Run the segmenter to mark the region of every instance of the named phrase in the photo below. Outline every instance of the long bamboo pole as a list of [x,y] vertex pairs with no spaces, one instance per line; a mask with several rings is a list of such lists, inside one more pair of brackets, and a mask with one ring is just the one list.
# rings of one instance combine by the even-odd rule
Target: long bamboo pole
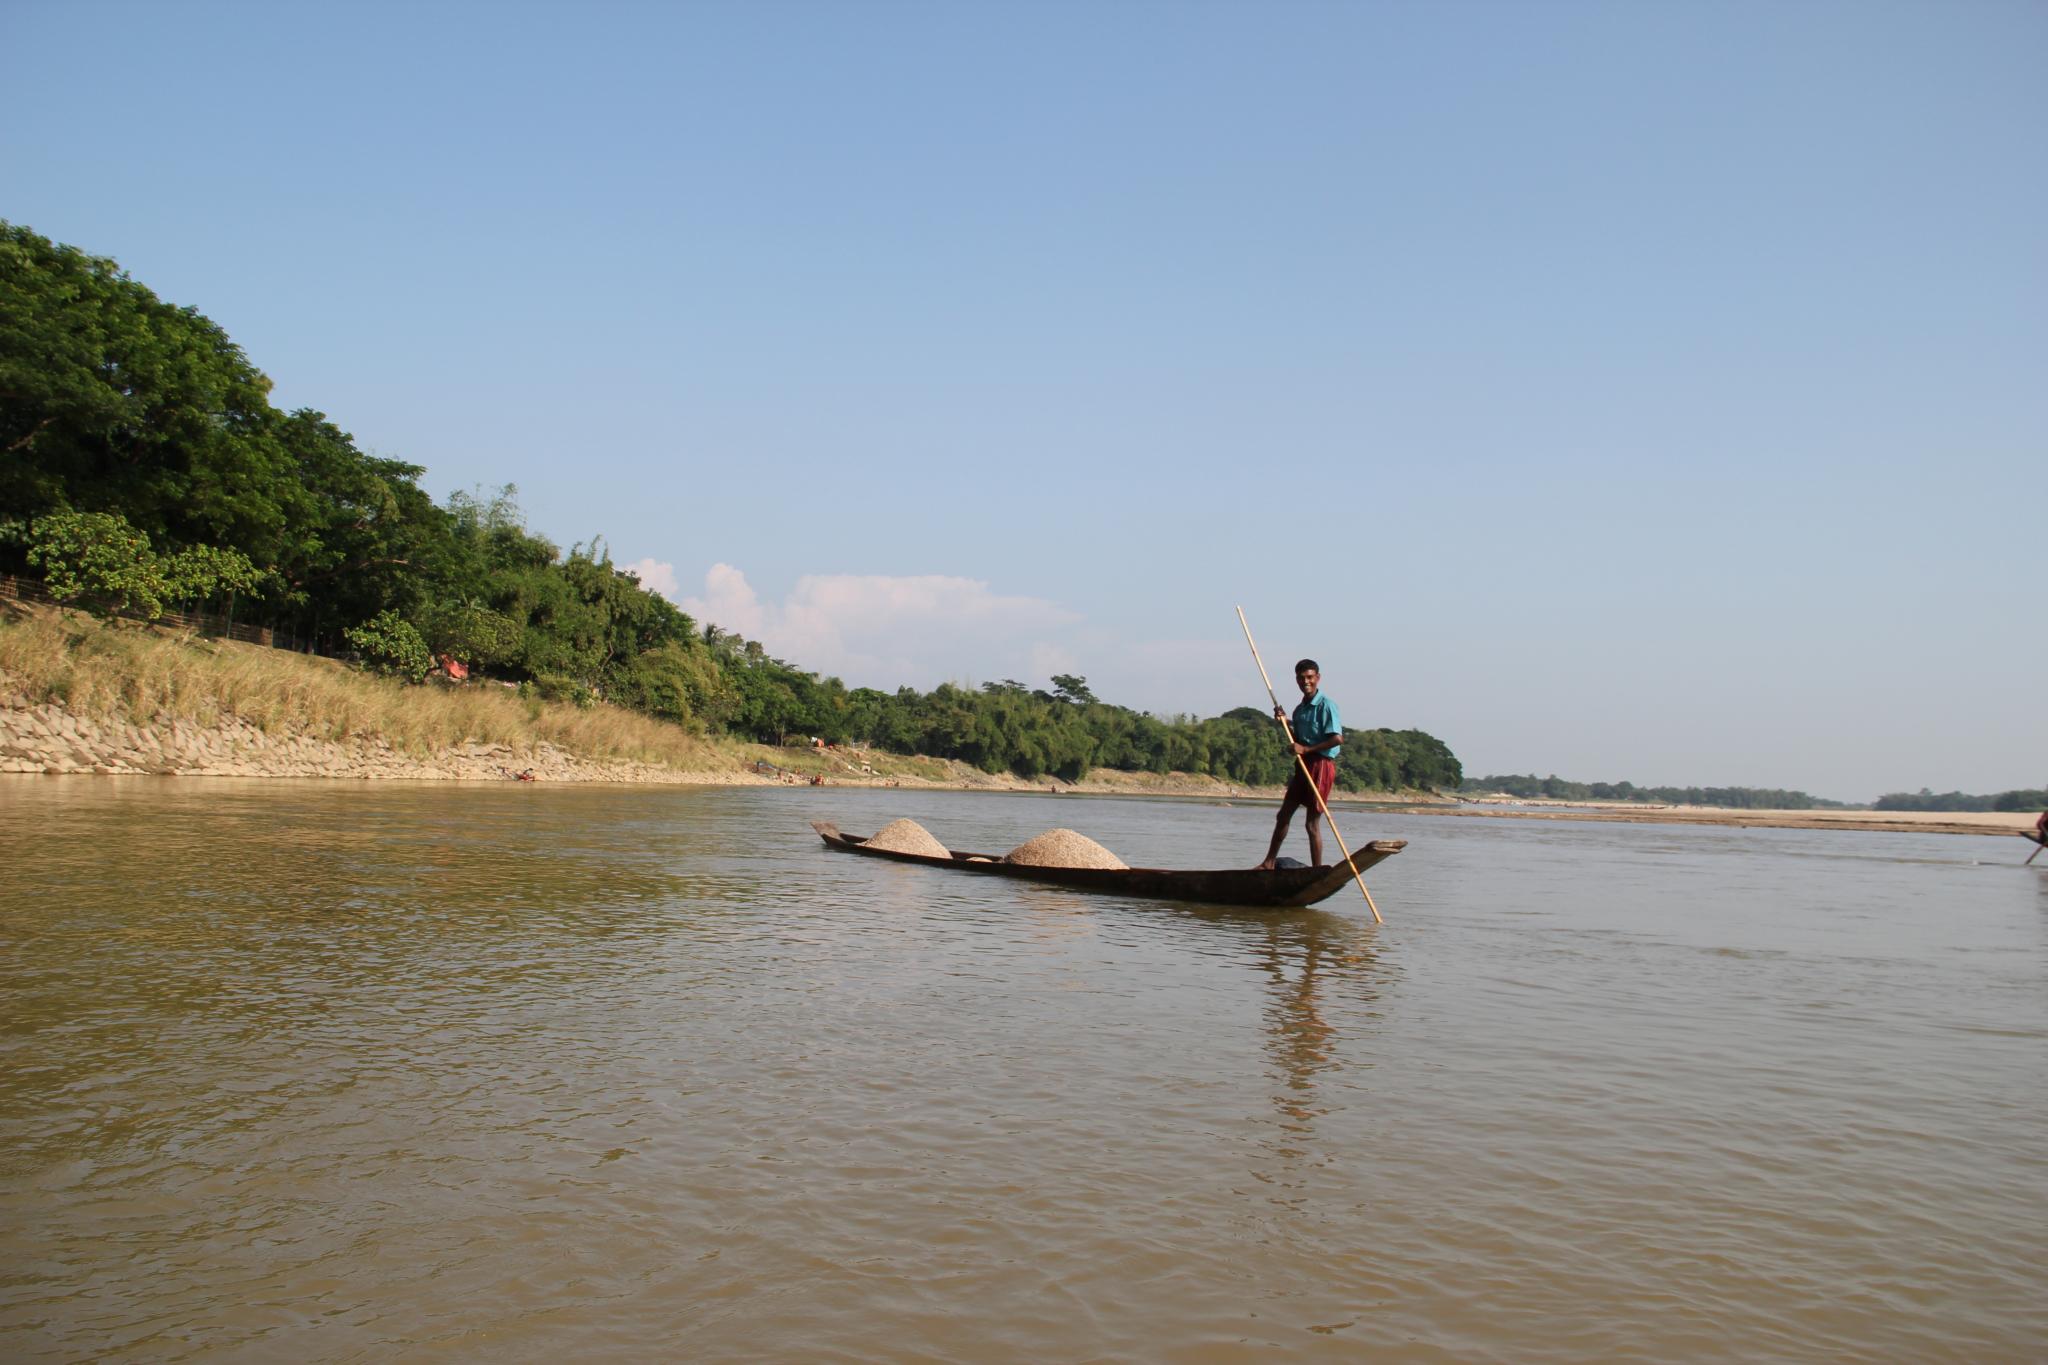
[[[1384,922],[1342,836],[1338,830],[1321,793],[1309,771],[1302,755],[1295,753],[1296,763],[1323,817],[1327,820],[1377,924]],[[1286,735],[1292,752],[1295,741],[1294,732],[1281,707],[1269,675],[1252,636],[1242,606],[1236,609],[1245,635]]]

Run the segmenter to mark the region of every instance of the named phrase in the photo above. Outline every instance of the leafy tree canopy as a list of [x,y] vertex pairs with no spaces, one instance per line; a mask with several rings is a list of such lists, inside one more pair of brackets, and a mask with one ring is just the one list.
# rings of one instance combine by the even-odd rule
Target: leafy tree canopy
[[1051,681],[1056,695],[1062,701],[1079,704],[1092,703],[1097,700],[1088,688],[1084,677],[1067,674],[1052,675]]

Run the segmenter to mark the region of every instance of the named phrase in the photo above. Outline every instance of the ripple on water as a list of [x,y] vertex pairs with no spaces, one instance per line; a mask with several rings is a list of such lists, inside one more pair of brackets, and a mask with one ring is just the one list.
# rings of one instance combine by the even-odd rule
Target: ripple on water
[[805,826],[818,817],[858,832],[907,814],[956,847],[1006,848],[1054,824],[1084,829],[1136,865],[1230,865],[1263,846],[1263,810],[1156,802],[856,792],[521,790],[112,782],[0,784],[15,845],[0,905],[1,1346],[11,1358],[246,1356],[861,1358],[1353,1356],[1399,1359],[2024,1359],[2048,1333],[2039,1287],[2048,1169],[2039,1042],[2048,1029],[2048,893],[1938,837],[1370,817],[1411,849],[1373,875],[1389,924],[1375,931],[1348,901],[1277,915],[1114,900],[827,854]]

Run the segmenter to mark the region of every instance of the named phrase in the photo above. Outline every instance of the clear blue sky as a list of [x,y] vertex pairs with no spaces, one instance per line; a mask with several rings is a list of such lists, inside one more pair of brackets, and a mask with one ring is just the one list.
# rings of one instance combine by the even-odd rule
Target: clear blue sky
[[1231,608],[1243,604],[1273,665],[1316,654],[1350,725],[1421,726],[1447,739],[1474,773],[1532,769],[1588,779],[1796,786],[1852,800],[1899,788],[1992,790],[2048,782],[2048,10],[2039,3],[749,4],[679,6],[6,4],[0,10],[10,92],[0,130],[0,216],[123,263],[139,281],[220,321],[275,381],[278,404],[323,409],[369,450],[426,465],[432,491],[516,482],[533,527],[565,544],[603,533],[616,559],[795,662],[877,686],[1083,673],[1104,698],[1167,713],[1264,702]]

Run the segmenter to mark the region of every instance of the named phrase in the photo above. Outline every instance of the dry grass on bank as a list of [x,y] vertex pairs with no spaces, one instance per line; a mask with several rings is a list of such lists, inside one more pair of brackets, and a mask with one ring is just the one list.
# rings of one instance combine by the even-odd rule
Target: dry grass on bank
[[33,703],[56,701],[77,714],[105,717],[123,713],[138,723],[162,714],[207,726],[230,714],[268,731],[337,741],[381,737],[398,749],[422,755],[467,743],[525,747],[542,741],[585,758],[639,760],[694,772],[733,765],[713,743],[676,726],[620,708],[539,702],[489,682],[467,686],[413,685],[369,675],[332,660],[236,642],[208,639],[135,624],[106,625],[85,616],[24,608],[0,616],[0,672]]

